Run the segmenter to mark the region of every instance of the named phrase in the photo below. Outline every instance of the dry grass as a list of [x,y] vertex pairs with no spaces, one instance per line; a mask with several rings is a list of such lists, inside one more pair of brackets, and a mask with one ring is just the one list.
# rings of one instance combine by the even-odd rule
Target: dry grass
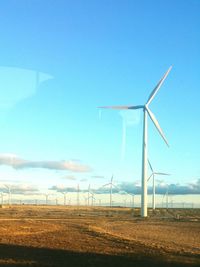
[[169,211],[163,210],[149,211],[151,218],[143,219],[139,217],[139,210],[135,210],[133,215],[133,210],[126,208],[113,208],[93,207],[93,208],[53,206],[17,206],[13,207],[0,209],[0,220],[1,224],[0,229],[0,266],[93,266],[97,267],[102,265],[113,266],[200,266],[200,210],[177,210]]

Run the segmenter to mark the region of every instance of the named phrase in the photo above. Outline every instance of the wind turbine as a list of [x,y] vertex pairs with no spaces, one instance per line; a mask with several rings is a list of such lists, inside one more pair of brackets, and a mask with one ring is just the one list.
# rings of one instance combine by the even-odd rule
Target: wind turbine
[[135,208],[135,195],[131,193],[128,193],[128,195],[130,195],[132,197],[131,202],[130,202],[133,209]]
[[149,108],[149,106],[152,101],[159,90],[164,81],[168,75],[172,67],[170,67],[158,83],[149,96],[149,97],[147,101],[144,105],[128,106],[107,106],[101,107],[99,108],[104,108],[122,110],[126,110],[130,109],[131,110],[142,109],[143,111],[143,143],[142,164],[142,186],[141,207],[141,216],[143,217],[147,217],[147,143],[148,139],[147,124],[147,116],[149,115],[150,118],[154,124],[161,136],[164,140],[167,145],[168,145],[167,141],[159,124],[155,116]]
[[113,202],[112,197],[113,191],[113,187],[115,187],[119,192],[120,190],[113,182],[113,174],[110,180],[110,183],[106,184],[105,184],[101,187],[105,187],[109,185],[110,185],[110,207],[112,207]]
[[169,186],[167,185],[166,191],[164,195],[163,194],[162,203],[162,209],[164,206],[164,198],[166,198],[166,209],[168,209],[168,205],[169,201],[168,200],[169,190]]
[[83,197],[85,201],[85,206],[89,205],[88,204],[88,198],[85,196],[83,196]]
[[98,199],[99,202],[99,206],[101,206],[101,199]]
[[8,190],[8,203],[10,207],[11,204],[11,189],[10,185],[4,185]]
[[112,207],[112,200],[113,186],[116,187],[113,183],[113,174],[110,181],[110,182],[102,186],[103,187],[110,186],[110,207]]
[[80,203],[79,195],[80,191],[80,188],[78,183],[77,188],[77,207],[79,207]]
[[168,210],[168,206],[169,200],[168,202],[169,197],[168,199],[169,195],[169,186],[167,184],[166,197],[166,207]]
[[1,205],[5,204],[4,203],[4,194],[5,193],[1,192]]
[[62,193],[64,197],[64,206],[66,206],[66,196],[67,192],[62,192]]
[[90,197],[90,185],[89,183],[88,190],[88,198],[87,196],[88,204],[88,208],[90,203],[90,201],[89,203]]
[[43,194],[45,195],[46,201],[46,205],[48,205],[48,201],[49,197],[51,194],[47,193]]
[[163,175],[167,176],[171,175],[167,173],[157,172],[154,171],[151,164],[149,160],[148,159],[149,166],[152,172],[147,181],[149,181],[152,176],[153,178],[153,183],[152,190],[153,188],[152,197],[152,209],[156,210],[155,209],[155,175]]
[[124,207],[126,207],[126,203],[127,199],[124,199]]
[[88,195],[87,199],[88,203],[88,208],[90,204],[90,198],[92,200],[91,203],[92,207],[93,205],[93,201],[95,198],[94,199],[94,194],[91,190],[91,187],[89,183],[88,190]]
[[94,193],[91,192],[91,194],[89,198],[91,198],[92,202],[91,200],[91,206],[94,206],[94,203],[96,199],[94,196]]

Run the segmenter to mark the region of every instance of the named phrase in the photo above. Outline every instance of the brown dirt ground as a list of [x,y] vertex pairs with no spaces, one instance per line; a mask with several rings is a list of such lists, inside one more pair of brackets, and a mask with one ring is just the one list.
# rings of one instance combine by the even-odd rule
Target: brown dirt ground
[[81,266],[92,266],[99,267],[104,265],[109,266],[150,266],[200,266],[200,210],[156,210],[156,212],[149,211],[150,217],[143,219],[139,217],[139,210],[135,210],[133,215],[133,210],[126,208],[111,208],[96,207],[86,208],[82,207],[44,206],[24,206],[5,207],[0,209],[0,266]]

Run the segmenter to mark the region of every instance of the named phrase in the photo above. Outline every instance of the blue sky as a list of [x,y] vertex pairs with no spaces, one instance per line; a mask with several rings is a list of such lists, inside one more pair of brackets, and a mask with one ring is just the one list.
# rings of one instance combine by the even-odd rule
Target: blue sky
[[[199,135],[200,129],[199,123],[200,111],[199,101],[200,37],[200,4],[199,0],[185,1],[116,1],[107,0],[97,1],[55,1],[49,0],[11,1],[1,2],[1,14],[0,18],[1,30],[0,56],[1,60],[0,75],[1,90],[0,111],[1,139],[0,154],[7,159],[10,154],[29,162],[41,162],[35,167],[26,167],[14,169],[4,159],[1,168],[1,180],[28,182],[45,189],[58,184],[74,187],[78,180],[84,188],[90,183],[97,187],[106,181],[114,174],[116,183],[128,182],[134,184],[141,180],[142,113],[135,111],[121,114],[117,111],[103,110],[100,114],[97,107],[107,105],[130,105],[144,104],[157,82],[172,64],[173,68],[155,99],[151,104],[151,109],[156,116],[170,144],[170,149],[166,146],[149,120],[149,157],[155,170],[172,173],[165,183],[172,184],[184,184],[195,183],[200,177]],[[79,172],[41,167],[41,163],[52,161],[70,161],[88,166],[88,172]],[[77,180],[63,179],[67,175],[73,175]],[[126,123],[123,129],[123,117]],[[93,178],[100,175],[105,178]],[[87,178],[85,182],[80,181]]]

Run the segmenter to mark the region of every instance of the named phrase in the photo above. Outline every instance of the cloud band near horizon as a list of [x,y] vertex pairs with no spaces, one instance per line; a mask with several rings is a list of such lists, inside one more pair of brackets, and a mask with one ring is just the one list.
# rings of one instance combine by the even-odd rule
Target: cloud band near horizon
[[[200,194],[200,180],[199,178],[196,182],[184,185],[176,184],[171,184],[169,185],[161,183],[156,185],[156,194],[163,195],[168,191],[168,194],[173,195],[187,195],[191,194],[192,195],[196,194]],[[140,195],[141,193],[141,187],[140,185],[127,182],[124,182],[117,185],[117,189],[114,186],[112,190],[113,194],[122,194],[120,195],[129,194]],[[77,188],[75,187],[59,186],[55,185],[48,189],[53,190],[54,190],[58,192],[77,192]],[[98,195],[103,194],[110,194],[110,188],[108,187],[99,187],[101,188],[91,190],[93,193]],[[148,186],[148,194],[152,194],[152,186]],[[79,191],[83,193],[88,192],[88,190],[79,188]]]

